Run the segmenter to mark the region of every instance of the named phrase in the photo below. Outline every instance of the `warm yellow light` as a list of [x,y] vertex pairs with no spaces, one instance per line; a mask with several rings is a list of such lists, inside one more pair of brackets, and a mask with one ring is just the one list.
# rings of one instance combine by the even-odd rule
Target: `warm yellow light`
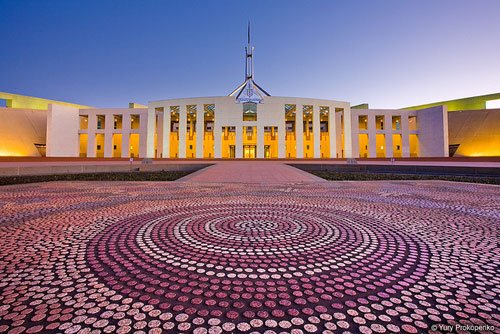
[[24,156],[27,155],[22,152],[18,151],[4,150],[0,150],[0,156],[7,156],[5,157],[14,156]]

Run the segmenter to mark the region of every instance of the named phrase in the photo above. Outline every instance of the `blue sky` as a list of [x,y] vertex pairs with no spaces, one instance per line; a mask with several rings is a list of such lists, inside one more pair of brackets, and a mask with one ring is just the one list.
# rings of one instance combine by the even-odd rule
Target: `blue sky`
[[367,102],[374,108],[397,108],[416,104],[476,95],[500,92],[500,0],[452,0],[294,1],[290,0],[244,1],[185,1],[145,0],[141,1],[73,0],[0,0],[0,91],[4,91],[103,107],[123,107],[132,101],[143,103],[152,100],[185,97],[226,95],[243,80],[247,21],[251,19],[255,52],[255,80],[272,95],[322,98],[349,101],[353,104]]

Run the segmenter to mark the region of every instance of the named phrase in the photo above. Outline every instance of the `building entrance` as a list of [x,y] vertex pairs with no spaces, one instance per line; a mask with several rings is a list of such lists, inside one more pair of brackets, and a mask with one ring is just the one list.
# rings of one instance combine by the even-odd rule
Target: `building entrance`
[[235,145],[230,145],[229,148],[229,158],[235,158]]
[[271,146],[269,145],[265,145],[264,148],[264,156],[266,159],[271,157]]
[[244,145],[243,148],[243,157],[246,159],[251,159],[256,158],[256,145]]

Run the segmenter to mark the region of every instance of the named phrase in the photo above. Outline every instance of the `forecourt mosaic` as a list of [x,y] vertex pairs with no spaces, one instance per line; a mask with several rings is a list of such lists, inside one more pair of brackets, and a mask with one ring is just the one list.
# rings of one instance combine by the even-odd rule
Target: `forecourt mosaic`
[[432,331],[434,324],[464,324],[500,327],[498,286],[500,286],[498,240],[500,191],[494,186],[441,182],[351,182],[279,185],[272,186],[241,184],[133,183],[62,182],[2,187],[0,193],[0,332],[13,333],[59,332],[70,333],[162,333],[382,333],[386,332],[417,333]]

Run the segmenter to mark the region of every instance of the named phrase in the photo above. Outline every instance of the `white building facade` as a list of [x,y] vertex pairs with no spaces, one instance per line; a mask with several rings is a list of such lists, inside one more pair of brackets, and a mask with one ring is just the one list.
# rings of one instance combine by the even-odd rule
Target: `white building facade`
[[175,99],[149,102],[148,108],[92,109],[79,109],[54,105],[49,110],[47,120],[47,156],[59,157],[146,158],[311,158],[369,158],[446,157],[448,153],[448,136],[446,107],[435,107],[416,111],[408,110],[352,109],[348,102],[302,98],[293,98],[266,96],[261,103],[237,103],[233,96]]

